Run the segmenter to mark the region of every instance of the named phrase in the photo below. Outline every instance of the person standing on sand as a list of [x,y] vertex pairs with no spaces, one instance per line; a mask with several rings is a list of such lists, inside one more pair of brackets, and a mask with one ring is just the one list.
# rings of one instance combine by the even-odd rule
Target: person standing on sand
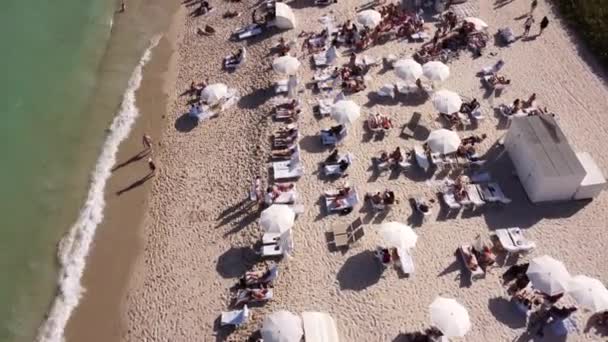
[[126,5],[124,1],[123,2],[122,0],[121,5],[119,12],[122,13],[126,12]]
[[524,32],[522,35],[523,37],[527,37],[532,26],[535,21],[532,15],[530,15],[526,20],[524,26]]
[[150,170],[150,174],[154,174],[156,170],[156,166],[154,162],[151,157],[149,158],[148,159],[148,165]]
[[153,142],[151,137],[146,133],[145,132],[142,138],[142,142],[145,151],[152,150]]
[[539,34],[540,36],[547,27],[549,23],[548,17],[544,16],[540,24],[540,32]]

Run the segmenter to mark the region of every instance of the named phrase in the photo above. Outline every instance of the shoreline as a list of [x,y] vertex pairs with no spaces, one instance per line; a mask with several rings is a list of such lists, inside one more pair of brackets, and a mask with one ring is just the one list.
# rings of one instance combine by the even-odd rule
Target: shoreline
[[97,229],[82,279],[82,285],[86,290],[78,306],[74,311],[65,329],[65,341],[98,341],[102,342],[118,340],[124,332],[123,304],[132,269],[143,249],[142,219],[146,209],[149,193],[155,177],[119,195],[117,193],[138,183],[148,172],[147,155],[141,159],[133,160],[143,150],[141,138],[145,132],[153,137],[153,157],[158,164],[155,154],[162,145],[162,135],[167,106],[169,102],[167,89],[171,88],[175,82],[173,61],[175,53],[176,42],[175,21],[180,11],[177,7],[172,17],[170,27],[153,50],[151,59],[144,68],[142,82],[136,93],[136,104],[140,113],[127,139],[121,143],[117,155],[117,168],[109,179],[105,190],[107,203],[104,212],[104,219]]

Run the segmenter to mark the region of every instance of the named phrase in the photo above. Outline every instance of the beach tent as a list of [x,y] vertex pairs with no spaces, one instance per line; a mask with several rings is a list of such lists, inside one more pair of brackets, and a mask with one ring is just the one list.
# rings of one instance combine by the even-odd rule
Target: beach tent
[[603,176],[591,158],[584,154],[577,155],[574,151],[557,123],[551,115],[542,115],[538,116],[510,117],[511,124],[504,141],[504,145],[513,163],[522,185],[531,201],[535,203],[550,201],[560,201],[587,198],[595,196],[603,189],[605,182]]
[[544,255],[539,257],[534,258],[530,263],[526,274],[535,289],[550,296],[561,294],[565,292],[572,278],[563,263],[547,255]]
[[462,337],[470,330],[471,326],[470,318],[467,309],[454,299],[449,298],[437,297],[430,306],[431,323],[436,327],[447,337]]
[[292,29],[296,27],[296,20],[295,15],[293,11],[289,6],[285,4],[280,2],[275,2],[275,12],[276,16],[274,21],[274,25],[280,29]]
[[304,329],[304,333],[305,341],[326,342],[339,342],[339,337],[336,324],[332,316],[326,313],[316,312],[302,312],[302,317]]
[[608,290],[600,280],[582,275],[579,275],[572,278],[568,285],[568,292],[579,304],[595,313],[606,311],[608,310]]

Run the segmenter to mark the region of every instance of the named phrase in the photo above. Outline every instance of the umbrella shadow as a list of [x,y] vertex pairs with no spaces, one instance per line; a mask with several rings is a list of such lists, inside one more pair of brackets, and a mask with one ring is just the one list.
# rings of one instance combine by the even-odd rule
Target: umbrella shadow
[[257,258],[255,252],[249,247],[232,247],[221,255],[217,260],[216,269],[217,273],[222,277],[227,279],[240,277],[246,272],[250,263]]
[[367,250],[349,257],[339,271],[337,277],[341,290],[361,291],[377,283],[381,277],[383,269],[378,263],[372,251]]
[[512,302],[502,297],[489,298],[488,307],[490,311],[497,321],[503,324],[512,329],[518,329],[526,327],[526,318],[525,314],[517,311],[517,309]]

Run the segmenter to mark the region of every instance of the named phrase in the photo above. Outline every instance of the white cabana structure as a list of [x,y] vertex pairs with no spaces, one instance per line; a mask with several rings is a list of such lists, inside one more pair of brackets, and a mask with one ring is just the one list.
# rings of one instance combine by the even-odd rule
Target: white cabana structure
[[274,20],[274,25],[280,29],[292,29],[296,27],[296,20],[295,15],[293,11],[289,6],[284,3],[276,2],[275,5],[275,12],[276,16]]
[[326,313],[318,312],[303,312],[301,313],[304,329],[304,335],[305,341],[326,342],[339,342],[339,337],[336,324],[332,316]]
[[518,176],[530,200],[535,203],[551,201],[563,201],[567,200],[592,198],[598,195],[605,187],[606,181],[600,169],[589,155],[585,153],[576,154],[553,117],[549,115],[542,115],[538,116],[510,117],[511,124],[504,141],[504,145],[515,167]]

